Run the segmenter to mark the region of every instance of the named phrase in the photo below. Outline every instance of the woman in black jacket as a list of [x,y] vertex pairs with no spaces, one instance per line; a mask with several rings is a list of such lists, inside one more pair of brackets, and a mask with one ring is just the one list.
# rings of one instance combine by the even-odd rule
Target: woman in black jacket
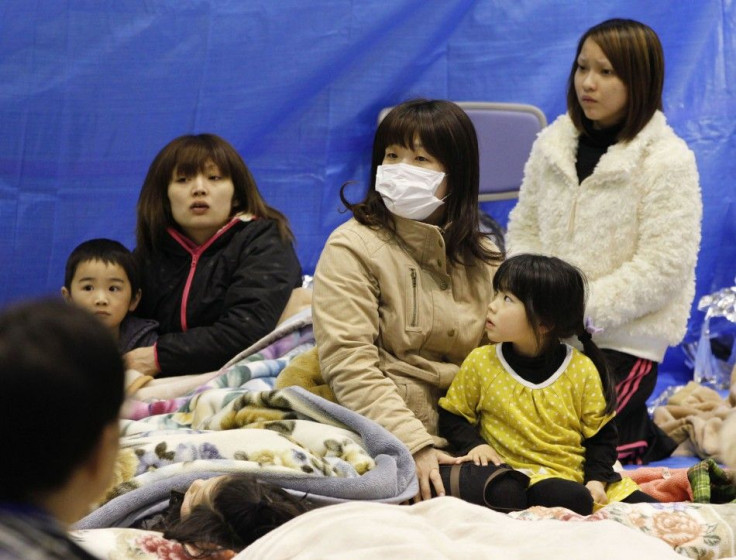
[[301,268],[293,247],[293,236],[286,217],[265,203],[244,161],[228,142],[212,134],[180,136],[164,147],[152,162],[140,193],[137,210],[137,256],[141,264],[143,296],[136,314],[159,321],[160,337],[154,346],[136,349],[126,354],[127,366],[149,376],[171,376],[215,371],[231,358],[274,329],[294,289],[301,284]]

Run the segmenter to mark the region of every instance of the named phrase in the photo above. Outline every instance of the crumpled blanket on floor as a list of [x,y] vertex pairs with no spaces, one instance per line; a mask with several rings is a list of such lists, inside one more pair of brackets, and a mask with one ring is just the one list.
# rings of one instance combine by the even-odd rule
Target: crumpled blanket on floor
[[[450,497],[443,497],[409,506],[361,502],[352,502],[320,508],[303,515],[269,533],[234,557],[238,560],[334,559],[383,560],[410,558],[464,560],[471,558],[502,558],[506,560],[540,558],[555,560],[641,558],[663,560],[687,557],[705,560],[732,558],[735,554],[736,504],[692,504],[688,503],[646,504],[611,503],[591,516],[581,516],[563,508],[534,507],[508,515]],[[103,556],[121,559],[184,559],[176,543],[162,539],[158,533],[128,529],[103,529],[76,533],[83,545]]]
[[[706,560],[732,557],[736,552],[736,543],[733,536],[736,531],[736,504],[697,504],[684,502],[653,504],[644,503],[632,504],[617,502],[608,505],[591,515],[583,516],[562,508],[552,508],[534,507],[510,515],[517,519],[538,521],[554,519],[564,521],[571,521],[573,525],[580,527],[588,522],[614,521],[622,525],[665,542],[675,551],[683,556]],[[619,558],[629,557],[636,558],[660,558],[636,553],[625,554],[619,546]],[[598,558],[597,549],[590,549],[596,551],[594,556]]]
[[141,418],[152,415],[173,412],[186,405],[192,395],[212,388],[241,387],[256,391],[274,389],[276,378],[281,371],[293,358],[302,354],[313,348],[315,343],[312,327],[311,309],[305,309],[281,324],[271,333],[241,352],[217,371],[194,375],[154,379],[137,391],[133,397],[127,401],[123,411],[123,417],[133,419]]
[[640,467],[635,469],[620,471],[621,476],[628,476],[638,484],[640,489],[660,502],[693,501],[693,491],[688,478],[688,468],[654,467]]
[[687,455],[713,459],[723,462],[720,433],[723,422],[734,409],[736,401],[736,387],[731,387],[730,395],[725,399],[715,390],[692,381],[672,395],[666,405],[655,408],[653,415],[654,422],[679,444],[672,455]]
[[466,560],[470,558],[536,559],[541,557],[546,560],[643,558],[652,559],[670,559],[679,557],[667,542],[628,528],[615,520],[592,523],[572,523],[551,518],[532,522],[522,520],[453,498],[444,497],[410,506],[389,506],[377,504],[352,504],[329,507],[307,513],[274,530],[254,543],[237,556],[237,560],[264,559],[274,560],[344,558],[346,550],[350,559],[378,559],[409,558]]
[[314,395],[298,387],[266,392],[252,392],[241,388],[213,389],[192,395],[190,402],[178,412],[148,417],[140,420],[121,420],[121,453],[117,468],[118,479],[106,502],[76,525],[80,528],[120,526],[166,506],[171,488],[180,489],[195,479],[215,473],[254,472],[261,478],[291,490],[308,493],[313,501],[328,503],[352,499],[401,502],[415,495],[418,489],[414,462],[408,450],[398,439],[376,423],[352,411]]
[[643,467],[620,471],[621,476],[628,476],[637,483],[642,491],[648,494],[660,502],[682,502],[713,503],[717,504],[733,502],[736,497],[736,473],[717,464],[713,458],[703,460],[688,468],[652,467]]
[[[616,519],[590,523],[577,523],[551,518],[535,521],[523,521],[449,496],[406,506],[361,502],[353,502],[320,508],[304,514],[269,533],[234,557],[238,560],[327,560],[348,558],[352,560],[387,560],[413,558],[458,560],[496,558],[507,560],[524,560],[540,558],[547,560],[611,560],[625,558],[664,560],[682,558],[665,539],[649,536],[642,529],[632,530]],[[119,559],[183,559],[177,544],[163,539],[156,533],[125,529],[107,529],[76,533],[82,545],[101,556]]]

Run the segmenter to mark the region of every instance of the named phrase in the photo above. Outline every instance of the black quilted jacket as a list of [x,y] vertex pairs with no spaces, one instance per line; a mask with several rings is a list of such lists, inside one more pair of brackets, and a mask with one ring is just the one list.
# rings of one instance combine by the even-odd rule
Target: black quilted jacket
[[268,220],[243,221],[236,218],[203,245],[196,247],[178,231],[171,229],[162,251],[141,261],[143,298],[135,314],[159,322],[160,334],[156,348],[161,377],[215,371],[237,354],[273,330],[294,288],[301,284],[301,267],[292,245],[281,240],[275,222]]

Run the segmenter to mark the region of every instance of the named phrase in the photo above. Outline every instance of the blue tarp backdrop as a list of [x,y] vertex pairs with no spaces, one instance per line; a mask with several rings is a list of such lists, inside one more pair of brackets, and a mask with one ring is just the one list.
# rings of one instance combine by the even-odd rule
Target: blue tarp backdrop
[[[550,122],[565,110],[565,84],[579,35],[590,26],[610,17],[629,17],[646,22],[659,33],[666,54],[665,111],[671,124],[697,154],[704,205],[703,239],[698,268],[698,296],[731,283],[736,272],[736,207],[733,182],[736,175],[736,4],[733,0],[613,0],[606,2],[507,0],[312,0],[5,0],[0,6],[0,251],[0,303],[59,290],[66,256],[76,244],[91,237],[113,237],[133,248],[137,194],[151,159],[168,141],[184,133],[213,132],[229,140],[244,157],[267,200],[288,215],[298,240],[297,250],[305,272],[312,273],[327,235],[348,217],[339,211],[338,189],[345,181],[357,181],[348,194],[361,198],[367,181],[372,138],[379,109],[416,96],[467,101],[523,102],[541,107]],[[510,205],[502,203],[483,207],[504,224]],[[693,308],[689,338],[694,339],[703,316]]]

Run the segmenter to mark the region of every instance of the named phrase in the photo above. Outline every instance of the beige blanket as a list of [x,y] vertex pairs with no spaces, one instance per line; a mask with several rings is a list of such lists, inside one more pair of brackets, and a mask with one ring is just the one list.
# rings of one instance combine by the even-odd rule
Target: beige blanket
[[679,444],[673,455],[697,456],[703,458],[713,458],[723,463],[723,452],[720,435],[722,424],[734,409],[736,401],[736,386],[732,385],[728,397],[723,399],[717,391],[691,381],[671,397],[666,405],[655,408],[653,416],[654,422]]
[[[477,560],[489,559],[520,560],[534,559],[555,560],[595,559],[603,560],[623,558],[657,560],[692,558],[707,560],[733,558],[735,552],[736,504],[694,504],[685,502],[665,504],[643,504],[612,503],[590,516],[581,516],[563,508],[535,507],[509,515],[503,514],[446,496],[410,506],[357,502],[324,507],[300,516],[259,539],[236,557],[240,560],[327,560],[334,559],[367,560],[420,559]],[[131,529],[111,528],[75,532],[75,536],[84,546],[103,558],[146,560],[168,560],[185,558],[178,543],[163,539],[159,533]]]
[[352,560],[420,558],[424,560],[444,559],[455,560],[482,559],[526,560],[531,559],[560,560],[591,559],[601,560],[626,558],[647,559],[682,559],[667,542],[631,529],[613,520],[606,520],[594,523],[573,523],[552,519],[524,521],[446,496],[410,506],[383,505],[367,503],[348,503],[312,511],[297,518],[261,538],[237,556],[236,560],[323,560],[348,558]]
[[[450,497],[443,497],[410,506],[403,506],[365,502],[352,502],[320,508],[305,514],[274,530],[254,543],[234,558],[241,560],[391,560],[395,559],[450,560],[477,560],[490,559],[519,560],[539,559],[550,560],[574,560],[581,559],[611,560],[623,558],[663,560],[684,558],[672,549],[683,540],[682,520],[678,518],[669,528],[665,522],[652,537],[644,527],[629,528],[618,520],[600,520],[593,523],[572,522],[550,518],[534,521],[521,520]],[[86,548],[103,558],[147,560],[184,559],[178,544],[165,540],[157,533],[115,528],[75,532],[75,537]],[[705,547],[709,555],[700,558],[725,558],[716,547]],[[551,514],[564,512],[568,518],[571,512],[553,507]],[[723,522],[719,526],[726,534],[731,529]]]

